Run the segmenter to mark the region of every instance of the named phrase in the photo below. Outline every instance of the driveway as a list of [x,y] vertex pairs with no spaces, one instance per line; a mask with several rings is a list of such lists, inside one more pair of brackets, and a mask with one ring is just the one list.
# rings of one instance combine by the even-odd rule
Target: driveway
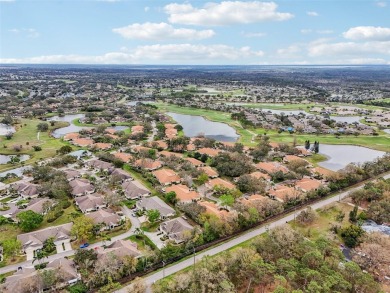
[[160,239],[163,235],[164,234],[156,235],[160,232],[144,232],[144,233],[160,250],[165,247],[165,242]]

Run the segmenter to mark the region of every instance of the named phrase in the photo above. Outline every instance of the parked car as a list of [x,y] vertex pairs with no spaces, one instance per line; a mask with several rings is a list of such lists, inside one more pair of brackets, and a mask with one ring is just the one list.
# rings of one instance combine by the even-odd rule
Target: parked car
[[80,248],[85,248],[89,246],[89,243],[84,243],[80,245]]

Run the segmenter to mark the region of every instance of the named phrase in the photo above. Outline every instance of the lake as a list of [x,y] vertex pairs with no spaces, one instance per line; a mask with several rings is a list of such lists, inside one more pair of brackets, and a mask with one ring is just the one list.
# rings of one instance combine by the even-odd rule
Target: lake
[[52,136],[56,138],[60,138],[64,136],[66,134],[74,132],[78,132],[83,129],[87,129],[91,127],[83,127],[77,126],[72,123],[73,120],[83,118],[85,117],[85,114],[69,114],[71,115],[66,115],[61,117],[59,116],[54,116],[47,120],[50,121],[63,121],[68,122],[71,124],[69,126],[57,129],[56,130],[52,132]]
[[175,120],[179,124],[183,127],[184,134],[189,137],[194,137],[200,134],[203,134],[207,137],[212,138],[219,141],[226,142],[235,142],[239,137],[234,128],[224,123],[211,121],[206,119],[201,116],[187,115],[168,112],[167,114]]
[[17,168],[7,171],[0,173],[0,177],[4,177],[8,174],[12,174],[11,173],[15,174],[19,177],[22,177],[23,176],[23,172],[26,170],[28,170],[32,168],[31,166],[23,166],[25,167],[21,167]]
[[151,104],[156,102],[154,101],[130,101],[132,102],[128,102],[127,105],[131,106],[135,106],[139,103],[142,102],[144,104]]
[[327,156],[329,159],[326,161],[317,164],[323,167],[335,171],[339,170],[351,163],[363,163],[368,161],[372,161],[379,157],[384,156],[385,152],[375,150],[364,147],[351,145],[332,145],[320,144],[319,149],[319,153]]
[[[16,157],[16,155],[1,155],[0,153],[0,164],[6,164],[10,162],[12,157]],[[20,162],[22,162],[27,160],[31,157],[28,155],[19,155]]]
[[0,135],[5,135],[11,132],[12,133],[16,132],[15,131],[15,128],[12,126],[0,123]]

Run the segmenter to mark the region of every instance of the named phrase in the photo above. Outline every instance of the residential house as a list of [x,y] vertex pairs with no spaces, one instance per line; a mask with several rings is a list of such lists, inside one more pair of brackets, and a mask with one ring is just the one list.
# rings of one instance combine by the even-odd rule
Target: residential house
[[34,198],[38,197],[39,193],[39,185],[30,183],[31,182],[19,182],[21,183],[16,183],[12,185],[11,186],[14,191],[16,191],[19,196],[25,198],[25,199]]
[[95,194],[89,194],[75,198],[75,203],[78,207],[83,213],[87,213],[95,211],[106,207],[107,206],[102,195],[94,193]]
[[179,185],[173,185],[169,187],[167,187],[165,191],[168,193],[169,192],[175,192],[176,194],[177,200],[181,203],[188,203],[200,200],[201,199],[201,195],[195,191],[194,190],[190,190],[187,186],[182,184],[177,184]]
[[293,187],[287,186],[282,184],[278,184],[268,191],[269,196],[273,199],[275,199],[283,203],[288,202],[288,201],[297,199],[300,197],[301,193]]
[[[35,292],[40,293],[46,291],[50,291],[50,287],[44,283],[41,283],[41,277],[42,272],[41,270],[37,270],[33,267],[24,267],[23,269],[16,271],[16,273],[6,278],[4,284],[0,285],[0,292],[6,293],[27,292],[26,290],[30,290],[29,292]],[[59,280],[61,283],[56,283],[56,289],[67,287],[66,286],[74,284],[81,279],[79,274],[77,272],[76,267],[73,261],[69,259],[65,258],[60,258],[48,263],[43,270],[46,271],[54,271],[56,275],[61,276]]]
[[90,213],[86,215],[88,218],[92,219],[93,223],[97,225],[101,224],[102,226],[101,231],[108,230],[110,230],[122,224],[122,220],[120,216],[110,210],[106,209],[100,209],[98,210]]
[[74,179],[79,178],[81,177],[81,173],[79,171],[72,169],[68,169],[64,170],[64,172],[66,175],[68,181],[70,181]]
[[95,187],[91,184],[89,180],[85,179],[79,179],[77,178],[69,182],[69,184],[71,187],[71,194],[76,197],[78,196],[82,196],[84,195],[93,193],[95,191]]
[[107,171],[109,172],[113,170],[114,169],[114,165],[108,162],[103,161],[98,159],[93,159],[95,160],[88,161],[87,164],[89,167],[94,169],[97,171]]
[[87,138],[76,138],[78,139],[73,139],[72,142],[74,145],[81,147],[88,147],[93,145],[94,143],[95,142],[91,139]]
[[261,170],[269,174],[272,174],[279,171],[285,174],[289,172],[288,168],[280,163],[278,162],[260,162],[254,166],[259,170]]
[[128,199],[140,199],[142,198],[150,195],[150,191],[138,181],[136,180],[132,180],[134,181],[126,181],[122,183],[122,188],[124,192],[125,197]]
[[202,167],[206,165],[201,161],[194,158],[191,158],[189,157],[184,159],[189,162],[194,166],[197,167]]
[[198,152],[201,154],[205,154],[211,157],[217,156],[218,154],[222,152],[221,150],[210,148],[202,148],[197,151]]
[[40,230],[32,232],[20,234],[16,238],[21,242],[23,251],[26,255],[28,260],[34,259],[35,253],[37,250],[42,249],[45,241],[50,238],[53,238],[56,249],[58,254],[64,251],[72,250],[70,243],[71,238],[70,233],[73,223],[68,223],[62,225],[50,227]]
[[206,208],[206,213],[208,213],[217,216],[218,218],[226,220],[231,219],[237,216],[237,213],[234,211],[229,211],[225,209],[223,209],[213,202],[205,201],[202,201],[198,202],[198,204]]
[[156,196],[152,196],[154,197],[147,197],[143,198],[139,201],[136,204],[137,209],[146,211],[149,210],[158,210],[160,213],[160,217],[161,219],[165,219],[167,218],[175,215],[175,210],[168,205],[158,197]]
[[226,180],[219,178],[215,178],[210,180],[205,184],[207,188],[212,189],[217,186],[222,187],[229,189],[233,189],[237,187],[232,183]]
[[162,162],[160,161],[155,161],[151,159],[147,158],[142,158],[144,159],[138,159],[134,164],[136,167],[145,169],[151,171],[157,170],[158,169],[162,167]]
[[179,244],[183,242],[187,239],[188,239],[191,234],[191,231],[195,228],[186,221],[180,217],[170,220],[166,221],[160,224],[159,230],[169,237],[169,239],[173,241],[177,244]]
[[261,171],[256,171],[249,174],[249,175],[257,179],[263,179],[269,181],[271,181],[271,176],[268,175],[268,174],[260,172]]
[[130,154],[122,152],[117,152],[113,153],[114,156],[115,157],[125,163],[127,163],[133,160],[133,156]]
[[105,248],[104,250],[98,250],[98,256],[97,254],[98,260],[102,260],[103,259],[108,258],[113,255],[115,255],[118,259],[122,260],[127,256],[138,258],[143,255],[142,254],[137,248],[137,244],[128,240],[116,240]]
[[123,182],[128,180],[132,180],[133,179],[129,173],[121,169],[117,168],[110,174],[110,175],[116,178],[118,178]]
[[169,169],[162,169],[154,171],[152,173],[157,179],[161,185],[168,185],[178,183],[182,182],[181,181],[181,179],[173,170]]
[[218,172],[214,169],[208,166],[203,166],[205,167],[198,167],[198,171],[199,170],[203,172],[210,178],[217,178],[219,176]]
[[322,185],[321,181],[315,179],[307,178],[305,177],[295,182],[295,187],[300,190],[304,192],[308,192],[311,191],[316,190]]

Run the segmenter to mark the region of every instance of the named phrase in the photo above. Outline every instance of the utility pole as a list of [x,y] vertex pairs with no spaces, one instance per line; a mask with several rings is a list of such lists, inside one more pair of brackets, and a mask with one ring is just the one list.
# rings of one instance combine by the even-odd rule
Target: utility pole
[[252,280],[252,278],[250,278],[248,286],[246,292],[247,293],[249,292],[250,287]]

